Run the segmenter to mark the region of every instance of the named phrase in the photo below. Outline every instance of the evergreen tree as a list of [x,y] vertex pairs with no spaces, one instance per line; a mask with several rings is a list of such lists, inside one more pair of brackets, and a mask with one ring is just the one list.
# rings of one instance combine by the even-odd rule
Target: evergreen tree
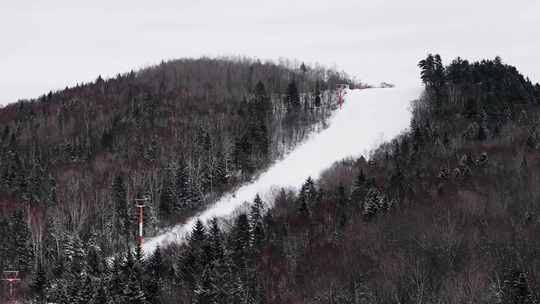
[[120,233],[120,235],[124,235],[126,243],[126,246],[128,246],[130,233],[129,234],[130,223],[129,218],[127,198],[127,194],[124,183],[123,177],[119,175],[115,177],[112,186],[112,197],[115,213],[115,225],[116,231]]
[[126,302],[124,303],[143,304],[147,304],[148,302],[144,290],[142,289],[140,281],[136,278],[138,276],[131,274],[123,290],[123,295]]
[[264,207],[264,203],[258,194],[257,194],[252,205],[250,215],[250,223],[252,239],[252,246],[255,252],[258,252],[262,247],[264,243],[265,239],[265,233],[263,223],[263,217],[262,215]]
[[376,216],[379,210],[380,204],[380,192],[375,188],[370,188],[367,193],[364,205],[364,210],[363,214],[365,219],[369,220]]
[[228,160],[226,154],[221,151],[219,151],[217,155],[217,161],[214,175],[215,179],[216,186],[221,190],[228,184],[229,180],[230,173],[229,172]]
[[527,280],[527,275],[523,272],[516,269],[512,269],[506,271],[503,277],[502,287],[501,294],[502,296],[501,303],[508,304],[531,304],[536,303],[531,292],[530,292]]
[[88,272],[91,276],[96,277],[101,277],[105,269],[105,267],[102,262],[102,259],[100,253],[99,248],[90,245],[87,255],[86,259],[86,263],[88,268]]
[[125,282],[124,283],[125,279],[123,275],[121,260],[123,258],[118,256],[113,259],[112,266],[108,288],[108,294],[110,299],[112,303],[125,303],[126,300],[124,296],[123,290]]
[[42,264],[40,263],[39,263],[36,271],[32,280],[31,287],[32,292],[34,293],[39,304],[40,303],[45,303],[46,299],[47,276],[44,268]]
[[215,294],[213,280],[211,273],[208,267],[202,272],[201,278],[196,287],[194,291],[194,295],[193,304],[208,304],[219,303],[220,299],[215,299]]
[[164,275],[166,272],[165,266],[162,259],[161,251],[158,246],[147,263],[147,272],[146,270],[147,277],[145,281],[145,289],[148,299],[149,303],[161,303],[161,293],[163,289],[165,283],[165,279]]
[[176,203],[175,208],[176,212],[191,208],[192,206],[190,194],[190,175],[188,166],[182,158],[179,163],[178,168],[176,174],[175,184],[176,196]]
[[255,90],[255,109],[257,120],[264,122],[271,109],[271,102],[264,85],[260,80],[256,85]]
[[299,193],[297,201],[298,209],[300,215],[305,218],[310,218],[310,208],[316,201],[318,197],[317,191],[313,179],[310,177],[308,177],[302,186]]
[[13,213],[11,223],[12,221],[12,227],[11,231],[13,240],[13,251],[16,264],[18,270],[22,272],[28,272],[32,269],[33,263],[33,252],[30,239],[30,232],[27,224],[25,219],[25,215],[23,211],[17,211]]
[[199,218],[194,226],[188,241],[188,246],[181,256],[180,265],[180,279],[192,289],[196,287],[197,279],[203,270],[203,268],[209,261],[209,250],[207,246],[207,234],[205,226]]
[[232,253],[233,261],[235,265],[241,272],[245,274],[248,266],[248,260],[250,249],[251,238],[250,231],[248,216],[244,213],[239,215],[236,220],[231,237],[232,237]]
[[224,257],[223,238],[221,230],[219,226],[217,218],[213,218],[210,223],[209,238],[208,236],[209,242],[209,249],[212,262],[221,261]]
[[349,210],[348,205],[348,201],[344,186],[340,184],[337,189],[336,196],[336,221],[338,228],[343,229],[345,226],[348,220],[349,215],[348,214]]
[[367,191],[367,185],[366,187],[367,180],[362,170],[360,170],[360,171],[353,183],[352,191],[351,196],[351,201],[355,204],[353,205],[359,208],[359,210],[363,210],[364,201]]
[[296,83],[294,77],[288,85],[286,99],[287,109],[290,110],[296,110],[300,108],[300,97],[298,89]]
[[315,91],[315,95],[314,106],[317,107],[317,108],[321,106],[321,94],[319,81],[316,82]]
[[175,199],[174,186],[171,170],[167,169],[164,177],[163,184],[160,197],[160,201],[159,210],[160,218],[164,219],[168,219],[172,214],[175,208]]

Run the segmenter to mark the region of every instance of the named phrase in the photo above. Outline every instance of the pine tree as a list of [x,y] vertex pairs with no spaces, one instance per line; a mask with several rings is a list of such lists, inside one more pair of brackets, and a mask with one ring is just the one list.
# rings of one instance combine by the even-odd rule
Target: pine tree
[[363,172],[362,170],[361,170],[354,181],[353,185],[353,189],[351,195],[351,200],[356,207],[360,209],[358,210],[363,210],[364,201],[367,191],[366,183],[367,181],[366,177]]
[[250,231],[248,216],[244,213],[239,215],[236,220],[231,237],[232,237],[232,251],[233,261],[236,267],[244,273],[247,269],[247,265],[250,249],[251,238]]
[[296,110],[300,108],[300,97],[298,89],[296,83],[295,79],[293,78],[291,82],[288,84],[287,91],[286,99],[287,107],[288,110]]
[[215,169],[215,161],[212,155],[208,154],[205,155],[200,174],[200,179],[201,191],[206,193],[214,191]]
[[224,257],[223,238],[221,230],[219,226],[217,218],[213,218],[210,223],[210,227],[208,239],[209,241],[209,250],[212,262],[216,262],[221,261]]
[[25,219],[25,215],[23,211],[17,211],[13,213],[11,221],[12,223],[12,227],[11,231],[13,239],[13,250],[16,263],[18,270],[22,272],[28,272],[32,269],[33,263],[33,252],[30,240],[30,232],[27,224]]
[[311,207],[316,201],[318,197],[317,191],[313,179],[310,177],[308,177],[302,186],[299,193],[297,201],[299,215],[306,219],[310,217],[310,212]]
[[314,106],[318,108],[321,106],[321,94],[319,81],[317,80],[315,88],[315,95]]
[[214,175],[215,181],[215,183],[218,188],[218,189],[223,190],[228,183],[230,174],[228,170],[229,166],[228,165],[228,160],[226,154],[221,151],[219,151],[217,155],[217,161]]
[[207,264],[209,260],[208,256],[209,254],[207,244],[207,234],[205,226],[200,219],[197,219],[188,241],[188,246],[181,256],[180,263],[180,279],[191,288],[194,288],[205,264]]
[[254,164],[252,159],[253,149],[254,149],[250,134],[247,130],[243,134],[235,139],[233,154],[233,158],[234,164],[236,169],[240,170],[245,175],[251,173],[254,169]]
[[365,219],[369,220],[376,216],[379,210],[380,204],[380,192],[375,188],[370,188],[367,193],[364,206],[364,210],[363,214]]
[[130,233],[129,232],[130,224],[129,217],[127,199],[127,194],[124,183],[123,176],[119,175],[115,177],[112,186],[112,197],[115,213],[115,227],[118,232],[125,237],[126,246],[128,246]]
[[256,85],[255,90],[255,108],[256,112],[257,120],[262,121],[264,122],[271,109],[271,102],[264,85],[260,80]]
[[65,235],[64,239],[63,250],[63,256],[67,263],[66,267],[68,271],[74,276],[80,276],[87,268],[88,270],[86,257],[87,255],[85,251],[81,240],[78,235]]
[[39,263],[36,271],[33,278],[32,279],[31,287],[32,291],[35,295],[38,302],[39,303],[45,303],[46,297],[47,278],[45,270],[42,264],[40,263]]
[[172,215],[175,205],[175,201],[174,186],[171,175],[170,169],[168,169],[165,174],[162,188],[160,198],[160,205],[159,210],[160,218],[164,219],[168,219]]
[[344,186],[343,185],[339,185],[337,189],[336,198],[336,222],[339,229],[343,229],[345,226],[347,222],[349,217],[348,212],[349,212],[347,195],[346,195]]
[[101,277],[105,269],[105,267],[102,262],[102,260],[99,249],[93,246],[89,246],[89,248],[88,253],[86,258],[86,262],[88,269],[88,273],[92,276],[97,277]]
[[197,219],[190,237],[189,240],[189,244],[191,248],[196,248],[197,250],[203,248],[207,238],[206,229],[204,225],[200,219]]
[[506,271],[503,277],[502,288],[501,293],[502,297],[501,302],[505,304],[531,304],[537,302],[533,300],[533,296],[529,289],[526,273],[516,269],[511,269]]
[[484,111],[486,110],[482,110],[480,117],[480,122],[477,139],[481,141],[486,140],[488,137],[488,117],[486,112]]
[[264,204],[262,200],[258,194],[257,194],[252,205],[250,215],[250,223],[252,239],[252,246],[255,253],[259,251],[262,247],[264,243],[265,237],[265,233],[263,223],[263,218],[262,214],[264,210]]
[[125,280],[123,274],[121,260],[123,258],[118,256],[113,259],[112,266],[108,288],[108,294],[110,299],[112,303],[125,303],[125,299],[123,291]]
[[188,192],[190,204],[191,204],[192,208],[197,208],[201,206],[203,202],[203,200],[201,188],[200,184],[195,180],[192,178],[188,181],[190,182],[189,187],[189,192]]
[[128,281],[123,290],[123,295],[126,302],[124,303],[137,304],[147,304],[148,302],[146,298],[146,294],[142,288],[140,282],[135,275],[132,274],[129,278]]
[[198,283],[194,291],[194,297],[193,304],[211,304],[216,303],[221,299],[216,299],[214,295],[215,295],[214,286],[210,270],[208,267],[202,272],[201,278]]
[[147,276],[144,285],[148,300],[151,303],[160,303],[160,298],[163,287],[165,282],[164,275],[166,271],[165,267],[162,260],[161,251],[158,246],[150,258],[146,267],[146,272]]
[[181,159],[178,166],[175,179],[176,201],[175,209],[177,212],[191,208],[192,206],[190,194],[190,178],[189,169],[187,165],[183,159]]

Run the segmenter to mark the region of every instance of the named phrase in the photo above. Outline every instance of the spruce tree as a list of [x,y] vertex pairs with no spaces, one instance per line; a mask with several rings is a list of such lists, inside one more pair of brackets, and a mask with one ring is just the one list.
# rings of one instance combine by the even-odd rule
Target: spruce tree
[[14,260],[15,260],[18,270],[22,272],[28,272],[32,269],[33,263],[33,252],[30,239],[30,232],[27,224],[25,219],[25,215],[23,211],[17,211],[13,213],[11,220],[12,224],[11,234],[12,232],[13,244]]
[[363,210],[364,201],[367,191],[366,183],[367,181],[366,177],[363,172],[362,169],[357,176],[353,183],[353,187],[351,195],[351,200],[355,207],[356,207],[360,210]]
[[247,269],[247,265],[250,249],[251,238],[250,231],[248,216],[244,213],[238,216],[235,223],[231,237],[232,237],[232,251],[233,261],[236,267],[244,273]]
[[123,296],[126,302],[124,303],[137,304],[146,304],[148,303],[145,292],[142,288],[141,284],[136,275],[131,274],[129,278],[123,289]]
[[296,83],[295,79],[293,78],[289,84],[288,83],[286,98],[287,108],[290,112],[292,110],[296,110],[300,108],[300,97],[298,89]]
[[370,220],[376,216],[379,210],[380,204],[380,192],[375,188],[370,188],[367,193],[366,196],[363,215],[366,220]]
[[314,96],[315,94],[314,106],[318,108],[321,106],[321,94],[319,81],[317,80],[315,88],[315,91]]
[[129,230],[130,226],[128,209],[127,196],[127,192],[124,183],[123,177],[119,175],[115,177],[112,186],[112,198],[114,207],[115,215],[115,227],[117,232],[119,232],[119,235],[124,235],[127,247],[129,241],[129,237],[130,235]]
[[40,303],[45,303],[46,298],[47,276],[44,268],[42,264],[40,262],[37,267],[37,270],[32,278],[31,287],[32,292],[34,293],[39,304]]
[[339,229],[343,229],[348,221],[349,215],[348,201],[344,186],[340,184],[337,189],[336,194],[336,222]]
[[217,218],[213,218],[210,223],[209,236],[208,235],[209,245],[209,250],[211,259],[213,262],[217,262],[221,261],[224,257],[223,238],[221,230],[219,226]]
[[151,303],[160,303],[161,293],[165,283],[165,279],[164,277],[166,270],[163,261],[160,248],[159,245],[149,259],[146,266],[146,274],[144,284],[144,289],[146,293],[148,301]]
[[161,190],[159,210],[160,218],[163,219],[169,219],[172,214],[175,207],[175,202],[174,185],[171,174],[170,169],[167,169],[164,176],[163,185]]
[[257,253],[262,247],[264,243],[265,238],[265,234],[263,222],[263,217],[262,215],[264,210],[264,204],[262,200],[258,194],[257,194],[252,205],[250,215],[250,223],[252,239],[252,246],[255,253]]
[[204,265],[208,262],[208,258],[207,235],[206,228],[200,219],[197,219],[189,238],[186,250],[183,253],[180,259],[180,279],[191,288],[195,288],[197,280],[201,273]]
[[299,193],[297,201],[298,211],[300,216],[306,219],[310,217],[310,210],[313,204],[317,201],[318,197],[317,191],[313,179],[310,177],[308,177],[302,186]]
[[217,158],[216,162],[217,160],[215,171],[214,173],[215,183],[219,190],[223,190],[228,183],[230,174],[228,170],[229,168],[228,164],[228,160],[226,154],[221,151],[218,151]]
[[190,193],[190,175],[188,166],[182,158],[179,163],[178,168],[176,172],[175,182],[176,198],[176,202],[175,209],[177,212],[188,209],[192,207]]

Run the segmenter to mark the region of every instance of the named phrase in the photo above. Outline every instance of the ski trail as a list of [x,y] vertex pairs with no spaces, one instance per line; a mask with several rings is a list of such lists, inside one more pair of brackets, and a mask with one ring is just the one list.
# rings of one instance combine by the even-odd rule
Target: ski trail
[[246,202],[251,203],[257,193],[262,195],[274,187],[292,187],[297,188],[310,176],[315,179],[319,177],[320,173],[331,166],[335,162],[344,158],[363,155],[367,157],[370,150],[377,147],[382,141],[393,138],[409,126],[411,115],[409,106],[411,101],[419,97],[423,89],[419,87],[413,88],[394,88],[355,90],[348,91],[346,101],[341,109],[337,109],[329,121],[329,127],[317,134],[313,134],[307,141],[300,145],[283,159],[277,162],[253,182],[242,186],[233,193],[226,194],[217,202],[201,213],[191,218],[185,223],[175,226],[168,231],[162,234],[149,239],[143,246],[144,254],[151,254],[157,246],[163,247],[169,244],[183,242],[198,218],[205,222],[214,217],[221,218],[230,216]]

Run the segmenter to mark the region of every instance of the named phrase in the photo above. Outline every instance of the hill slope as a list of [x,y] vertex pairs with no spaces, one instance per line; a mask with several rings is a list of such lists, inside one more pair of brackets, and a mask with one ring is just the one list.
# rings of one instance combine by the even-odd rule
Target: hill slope
[[0,234],[7,237],[0,247],[0,268],[19,269],[29,278],[38,271],[40,265],[69,264],[70,246],[95,245],[102,255],[120,251],[134,244],[136,219],[135,197],[149,196],[150,203],[147,209],[146,233],[150,235],[193,214],[226,192],[249,180],[303,140],[312,131],[324,128],[326,120],[337,106],[334,91],[337,83],[352,83],[345,74],[324,68],[237,58],[203,58],[176,60],[106,80],[100,77],[94,82],[47,94],[37,99],[20,101],[0,109]]
[[[272,197],[271,189],[282,187],[289,187],[298,188],[303,182],[307,175],[317,179],[320,173],[331,166],[336,160],[351,157],[356,157],[371,150],[385,138],[389,139],[396,136],[405,129],[410,120],[409,102],[419,97],[421,92],[420,88],[412,89],[380,89],[356,90],[348,91],[345,104],[329,120],[329,127],[320,133],[312,134],[309,140],[299,146],[282,160],[277,162],[254,181],[221,198],[218,202],[186,223],[178,226],[166,233],[151,239],[145,243],[144,254],[151,254],[158,245],[162,247],[170,242],[182,242],[186,233],[191,231],[196,221],[201,220],[205,222],[215,217],[228,218],[240,207],[245,207],[244,202],[250,202],[258,194]],[[355,140],[351,140],[351,133],[355,131]]]

